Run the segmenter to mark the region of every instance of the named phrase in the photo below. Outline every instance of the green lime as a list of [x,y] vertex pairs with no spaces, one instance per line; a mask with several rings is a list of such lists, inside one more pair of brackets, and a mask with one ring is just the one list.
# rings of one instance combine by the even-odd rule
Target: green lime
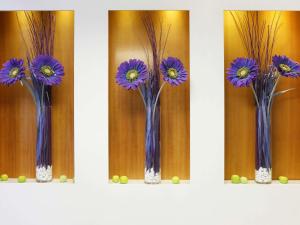
[[248,181],[247,177],[242,176],[241,178],[240,176],[240,182],[243,184],[247,184],[248,182]]
[[279,178],[278,179],[281,184],[287,184],[288,182],[288,177],[284,176],[279,176]]
[[240,176],[238,175],[232,175],[231,178],[231,182],[234,184],[238,184],[242,181],[240,181]]
[[67,182],[67,176],[65,175],[61,175],[59,179],[60,182],[63,183]]
[[19,176],[18,179],[18,183],[25,183],[26,181],[26,176]]
[[8,181],[8,175],[7,174],[3,174],[2,173],[1,178],[0,180],[3,181]]
[[128,182],[128,177],[126,176],[121,176],[120,179],[120,183],[123,184],[127,184]]
[[115,183],[119,183],[120,181],[120,177],[118,175],[114,175],[112,178],[112,182]]
[[172,183],[175,184],[179,184],[180,182],[180,178],[177,176],[173,176],[172,179]]

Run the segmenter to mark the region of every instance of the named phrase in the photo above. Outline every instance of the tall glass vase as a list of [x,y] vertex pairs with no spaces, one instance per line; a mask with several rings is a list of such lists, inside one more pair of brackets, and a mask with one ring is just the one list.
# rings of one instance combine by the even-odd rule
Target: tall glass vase
[[149,100],[146,109],[146,117],[145,140],[145,173],[144,182],[148,184],[157,184],[161,182],[160,167],[160,111],[159,100],[156,105],[156,108]]
[[268,97],[263,97],[260,102],[256,109],[256,158],[255,181],[258,183],[262,183],[264,184],[272,182],[272,174],[271,151],[271,137],[270,133],[271,123],[271,119],[269,101]]
[[48,182],[52,181],[52,165],[51,142],[51,106],[46,104],[40,103],[38,104],[37,105],[37,129],[36,152],[36,178],[37,182]]

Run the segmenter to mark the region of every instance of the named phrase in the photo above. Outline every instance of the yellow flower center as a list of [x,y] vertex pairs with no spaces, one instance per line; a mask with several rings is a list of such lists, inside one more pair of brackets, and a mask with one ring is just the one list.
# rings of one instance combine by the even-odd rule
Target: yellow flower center
[[131,82],[137,79],[139,74],[138,75],[138,71],[134,69],[133,70],[129,70],[126,75],[126,79]]
[[280,67],[282,71],[286,72],[290,72],[291,70],[291,69],[288,65],[284,64],[280,64],[279,67]]
[[19,68],[15,67],[11,69],[9,73],[9,77],[14,78],[19,74]]
[[178,73],[176,69],[172,68],[169,68],[168,71],[168,76],[173,79],[177,78],[178,77]]
[[243,78],[247,77],[249,73],[249,69],[247,67],[243,67],[241,68],[237,71],[237,75],[239,78]]
[[55,72],[53,70],[50,66],[42,66],[40,70],[42,74],[48,77],[52,76]]

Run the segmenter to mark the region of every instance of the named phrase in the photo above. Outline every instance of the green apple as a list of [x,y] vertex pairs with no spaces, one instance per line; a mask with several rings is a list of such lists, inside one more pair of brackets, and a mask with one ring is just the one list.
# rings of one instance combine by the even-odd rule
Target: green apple
[[247,184],[248,182],[248,181],[247,177],[241,176],[240,178],[240,182],[243,184]]
[[238,175],[232,175],[231,178],[231,182],[234,184],[238,184],[242,181],[240,181],[240,176]]
[[279,176],[279,178],[278,178],[280,183],[283,184],[287,184],[288,182],[288,177],[284,176]]
[[175,184],[179,184],[180,182],[180,178],[177,176],[173,176],[172,179],[172,183]]
[[65,175],[61,175],[59,179],[60,182],[63,183],[67,182],[67,176]]
[[120,177],[118,175],[114,175],[112,178],[112,182],[115,183],[119,183],[120,181]]
[[18,179],[18,183],[25,183],[26,181],[26,176],[19,176]]
[[8,175],[7,174],[3,174],[2,173],[1,178],[0,180],[3,181],[8,181]]
[[120,179],[120,183],[123,184],[127,184],[128,182],[128,177],[126,176],[121,176]]

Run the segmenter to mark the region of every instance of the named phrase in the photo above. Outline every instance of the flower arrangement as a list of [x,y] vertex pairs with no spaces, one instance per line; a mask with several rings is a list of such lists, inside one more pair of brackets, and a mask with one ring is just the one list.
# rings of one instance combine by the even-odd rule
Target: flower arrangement
[[48,181],[52,180],[52,169],[51,152],[49,149],[51,145],[50,141],[47,137],[51,126],[51,119],[49,109],[51,102],[47,91],[46,91],[49,86],[58,85],[61,83],[64,72],[64,68],[57,60],[50,56],[42,55],[37,57],[30,63],[29,70],[29,76],[24,75],[26,71],[23,59],[11,59],[4,63],[3,67],[0,71],[0,83],[8,86],[17,83],[18,81],[28,89],[32,96],[36,105],[37,117],[37,138],[36,155],[37,161],[36,176],[38,181]]
[[[52,56],[53,54],[55,23],[55,12],[24,12],[28,27],[29,25],[28,33],[23,33],[20,25],[20,27],[24,43],[27,48],[27,67],[26,67],[23,59],[19,59],[13,58],[4,63],[3,67],[0,71],[0,83],[9,86],[17,83],[18,82],[29,91],[34,101],[36,107],[37,123],[36,156],[36,180],[39,182],[48,182],[52,180],[52,167],[51,144],[51,87],[60,84],[64,75],[64,68],[61,63]],[[29,38],[29,43],[25,41],[25,36]]]
[[[165,48],[170,28],[170,25],[165,40],[163,41],[162,35],[163,29],[161,28],[158,37],[156,35],[156,31],[152,17],[147,14],[142,18],[152,52],[152,57],[150,61],[149,54],[146,50],[147,64],[139,59],[129,59],[128,61],[122,62],[118,68],[116,75],[116,83],[128,90],[138,90],[145,107],[146,117],[145,140],[145,183],[155,184],[156,183],[160,183],[161,178],[160,177],[160,102],[159,100],[161,92],[166,83],[168,83],[172,86],[177,86],[186,81],[188,75],[180,59],[173,57],[163,58]],[[163,80],[162,84],[160,86],[160,74],[162,74]]]
[[277,91],[277,86],[281,76],[296,78],[300,76],[300,65],[286,56],[278,55],[273,55],[273,51],[279,26],[280,15],[275,12],[271,24],[267,24],[265,20],[261,21],[260,12],[245,12],[242,16],[237,13],[231,13],[242,40],[245,48],[248,54],[248,58],[237,58],[231,63],[231,67],[227,69],[227,80],[236,87],[250,87],[254,97],[256,109],[256,154],[255,177],[255,181],[259,183],[270,183],[272,180],[272,173],[271,151],[270,146],[271,142],[270,138],[271,120],[271,110],[274,97],[286,93],[294,88],[281,91]]

